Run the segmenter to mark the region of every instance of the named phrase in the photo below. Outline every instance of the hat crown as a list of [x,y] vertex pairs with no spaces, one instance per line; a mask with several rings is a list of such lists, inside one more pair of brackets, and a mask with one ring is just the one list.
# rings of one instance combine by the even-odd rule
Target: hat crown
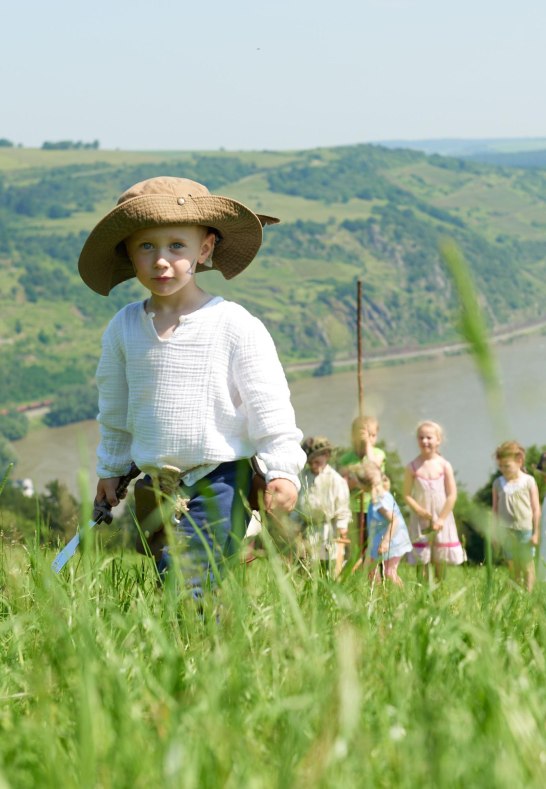
[[209,196],[210,192],[204,185],[189,179],[166,176],[160,176],[142,181],[134,185],[124,192],[120,197],[117,204],[120,205],[128,200],[146,195],[158,195],[171,196],[177,198],[200,197]]
[[302,448],[308,457],[321,452],[332,452],[332,445],[328,439],[324,436],[307,437],[302,443]]

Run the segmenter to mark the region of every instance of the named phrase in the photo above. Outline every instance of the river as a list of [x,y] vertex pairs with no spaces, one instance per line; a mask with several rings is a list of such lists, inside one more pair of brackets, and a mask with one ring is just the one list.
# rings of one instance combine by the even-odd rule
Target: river
[[[509,344],[495,346],[504,398],[505,428],[501,433],[492,423],[483,387],[471,355],[443,356],[364,370],[364,391],[366,410],[380,419],[380,436],[389,447],[397,450],[404,464],[416,456],[415,426],[420,419],[432,419],[442,424],[447,435],[442,452],[453,464],[459,480],[471,494],[484,483],[495,467],[492,457],[496,444],[507,438],[515,438],[525,445],[546,443],[544,395],[546,388],[546,336],[538,334],[518,338]],[[94,486],[94,454],[98,433],[96,422],[90,421],[53,429],[35,429],[13,446],[19,458],[14,477],[33,479],[36,489],[41,491],[49,480],[60,479],[77,495],[82,477]],[[357,413],[357,389],[356,372],[343,372],[323,378],[302,378],[291,383],[292,399],[299,425],[305,435],[325,434],[337,445],[349,445],[350,422]]]

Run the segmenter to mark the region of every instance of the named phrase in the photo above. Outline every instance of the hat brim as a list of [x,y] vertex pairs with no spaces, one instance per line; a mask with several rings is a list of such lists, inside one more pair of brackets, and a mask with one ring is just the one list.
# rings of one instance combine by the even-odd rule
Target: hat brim
[[118,284],[135,276],[123,242],[137,230],[163,225],[196,224],[215,228],[222,238],[217,242],[213,255],[212,266],[200,266],[198,271],[219,270],[226,279],[233,278],[247,267],[256,255],[262,242],[262,225],[278,223],[277,218],[256,214],[241,203],[230,198],[214,195],[187,197],[182,202],[174,196],[163,194],[147,194],[135,197],[120,203],[99,222],[87,238],[79,258],[78,269],[83,281],[94,291],[105,296]]
[[323,447],[311,451],[307,456],[308,461],[320,455],[327,454],[332,454],[333,450],[333,446],[323,446]]

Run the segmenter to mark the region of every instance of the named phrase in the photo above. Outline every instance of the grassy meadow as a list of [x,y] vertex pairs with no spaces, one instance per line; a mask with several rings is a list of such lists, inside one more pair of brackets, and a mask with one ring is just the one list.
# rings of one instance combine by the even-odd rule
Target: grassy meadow
[[404,589],[371,586],[363,572],[343,577],[338,583],[286,562],[270,547],[268,557],[231,569],[216,595],[206,600],[203,616],[170,585],[160,590],[150,562],[130,554],[110,555],[93,547],[73,560],[59,577],[50,570],[51,553],[37,546],[9,547],[3,544],[1,556],[0,787],[276,787],[280,786],[447,787],[543,787],[546,761],[546,587],[540,583],[531,595],[510,582],[504,568],[452,568],[443,583],[418,582],[412,568],[403,567]]

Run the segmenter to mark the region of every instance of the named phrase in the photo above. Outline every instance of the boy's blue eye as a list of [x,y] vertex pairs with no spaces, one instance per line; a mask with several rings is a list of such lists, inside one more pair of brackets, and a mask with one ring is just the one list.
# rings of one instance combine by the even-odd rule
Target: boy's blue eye
[[182,249],[184,245],[180,242],[173,242],[170,246],[174,249]]
[[146,250],[152,249],[153,245],[149,242],[144,242],[140,245],[141,249]]

